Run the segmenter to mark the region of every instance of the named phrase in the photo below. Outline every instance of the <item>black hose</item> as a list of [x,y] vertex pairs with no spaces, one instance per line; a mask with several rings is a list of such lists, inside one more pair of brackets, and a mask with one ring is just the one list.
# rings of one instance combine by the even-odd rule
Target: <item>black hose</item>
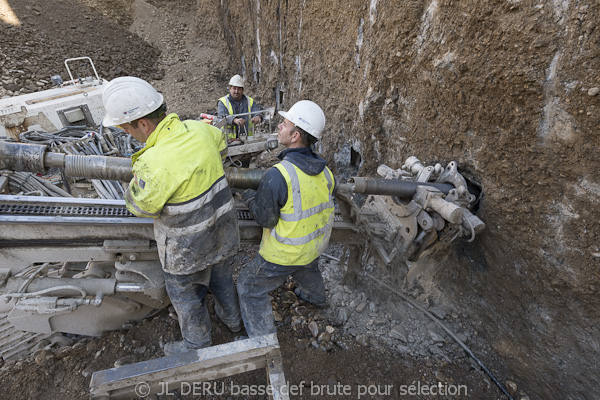
[[513,398],[504,387],[496,378],[463,342],[459,339],[439,320],[416,302],[404,295],[386,283],[370,275],[364,274],[369,278],[388,290],[397,295],[421,311],[431,319],[447,333],[449,334],[451,338],[457,342],[465,351],[482,369],[493,381],[510,400],[514,400]]

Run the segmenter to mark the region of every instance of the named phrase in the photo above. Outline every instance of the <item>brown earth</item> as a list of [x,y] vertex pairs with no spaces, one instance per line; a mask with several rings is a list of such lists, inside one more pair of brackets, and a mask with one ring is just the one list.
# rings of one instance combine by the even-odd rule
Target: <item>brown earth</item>
[[[600,211],[599,159],[600,75],[598,2],[520,1],[458,2],[444,0],[403,2],[393,1],[290,1],[259,4],[230,0],[220,8],[234,67],[246,69],[259,94],[270,99],[275,87],[283,88],[284,108],[305,97],[324,105],[329,127],[322,148],[329,159],[333,160],[338,174],[351,164],[350,149],[360,154],[359,175],[374,175],[376,167],[383,163],[398,169],[408,156],[415,155],[427,165],[457,160],[460,171],[482,185],[485,196],[477,213],[488,227],[473,243],[457,243],[420,260],[418,270],[424,272],[411,279],[432,294],[443,293],[451,302],[465,310],[513,374],[523,380],[529,395],[538,398],[596,398],[600,396],[597,356],[599,348],[599,227],[596,217]],[[400,265],[389,274],[400,283],[404,277],[404,268]]]
[[[446,0],[404,2],[372,0],[369,5],[355,0],[248,2],[237,0],[136,1],[58,0],[8,0],[23,25],[16,27],[0,22],[0,96],[47,87],[50,76],[63,71],[62,61],[68,57],[90,55],[104,78],[132,74],[152,81],[163,92],[171,108],[188,118],[213,109],[217,98],[225,93],[227,79],[236,72],[249,78],[248,92],[267,106],[279,102],[284,110],[301,98],[310,98],[324,107],[329,126],[321,148],[340,177],[350,171],[371,177],[380,163],[398,169],[409,155],[416,155],[427,165],[457,160],[460,171],[482,185],[485,195],[477,214],[488,227],[473,243],[460,242],[432,252],[412,267],[416,273],[406,279],[403,265],[382,273],[422,299],[444,300],[479,337],[471,345],[484,362],[504,380],[513,379],[532,398],[599,398],[598,349],[600,229],[596,220],[600,209],[598,145],[600,67],[599,6],[598,2],[502,1],[458,3]],[[399,355],[396,350],[352,345],[349,350],[337,347],[329,352],[298,348],[298,340],[310,335],[284,324],[280,329],[286,375],[291,382],[348,383],[356,390],[358,384],[409,384],[414,381],[467,383],[471,398],[501,398],[500,392],[457,351],[451,363],[432,356]],[[176,324],[163,313],[126,331],[83,340],[41,368],[32,360],[5,366],[0,374],[2,391],[12,398],[84,398],[91,371],[112,366],[116,360],[145,345],[146,351],[130,360],[152,358],[160,353],[159,342],[178,336]],[[231,341],[231,335],[215,320],[215,342]],[[257,374],[236,382],[261,382]],[[360,154],[360,163],[350,163],[350,153]]]

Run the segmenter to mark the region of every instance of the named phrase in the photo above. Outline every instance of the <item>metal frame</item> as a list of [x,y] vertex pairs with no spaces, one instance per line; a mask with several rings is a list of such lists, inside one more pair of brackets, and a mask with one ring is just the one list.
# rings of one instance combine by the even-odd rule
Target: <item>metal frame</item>
[[133,397],[142,397],[163,392],[169,384],[205,382],[259,369],[265,368],[272,394],[268,391],[270,400],[289,400],[288,392],[281,359],[280,347],[275,333],[210,347],[172,356],[160,358],[95,372],[90,380],[90,393],[92,399],[129,399]]
[[88,60],[91,65],[97,80],[101,80],[97,72],[94,64],[90,57],[78,57],[76,58],[70,58],[65,60],[64,63],[68,73],[72,82],[74,82],[74,79],[70,69],[68,65],[68,62],[72,61],[81,60]]
[[[254,112],[248,112],[228,115],[217,122],[215,126],[222,129],[225,134],[234,133],[229,131],[232,125],[228,125],[225,121],[226,121],[227,117],[231,117],[235,118],[243,116],[246,116],[254,114],[262,114],[264,119],[268,119],[269,123],[268,122],[269,130],[268,135],[272,135],[272,126],[271,121],[275,111],[268,108],[267,109]],[[252,136],[256,135],[256,128],[254,124],[252,134]],[[265,118],[265,114],[269,114],[269,118]],[[248,137],[248,135],[245,136]]]

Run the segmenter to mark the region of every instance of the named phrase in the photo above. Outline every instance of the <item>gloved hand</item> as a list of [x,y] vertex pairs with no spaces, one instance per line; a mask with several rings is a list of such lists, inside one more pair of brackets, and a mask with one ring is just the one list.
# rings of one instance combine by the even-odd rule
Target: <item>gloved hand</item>
[[256,195],[256,191],[251,189],[246,189],[242,194],[242,198],[245,203],[249,206],[251,202],[253,202]]

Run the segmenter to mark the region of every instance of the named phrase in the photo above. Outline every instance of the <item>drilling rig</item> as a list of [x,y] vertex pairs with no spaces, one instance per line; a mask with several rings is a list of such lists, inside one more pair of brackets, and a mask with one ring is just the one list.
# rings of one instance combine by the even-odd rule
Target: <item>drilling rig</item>
[[[0,333],[12,329],[37,335],[47,335],[57,332],[95,336],[107,331],[125,328],[170,304],[165,289],[151,219],[136,217],[126,209],[122,194],[132,177],[131,161],[128,157],[140,143],[100,125],[104,113],[101,98],[106,81],[99,77],[90,59],[83,57],[64,61],[71,79],[64,84],[59,76],[51,78],[57,87],[44,92],[0,100],[0,169],[14,178],[19,173],[19,180],[12,186],[0,174]],[[395,170],[382,164],[378,170],[380,178],[353,177],[348,183],[337,183],[336,211],[331,241],[351,248],[347,276],[351,273],[350,263],[359,264],[364,249],[370,249],[384,265],[415,261],[428,249],[440,242],[448,243],[461,238],[472,241],[486,226],[474,213],[482,196],[481,188],[458,172],[458,164],[453,161],[445,165],[424,166],[416,157],[409,157],[402,168]],[[246,244],[259,244],[263,232],[241,200],[236,205],[241,241]],[[226,177],[230,186],[236,189],[257,188],[264,170],[226,167]],[[276,138],[256,142],[248,141],[241,146],[230,147],[229,165],[237,166],[239,158],[277,147]],[[73,197],[68,187],[59,188],[58,183],[67,186],[70,177],[90,179],[101,198]],[[0,354],[6,359],[31,338],[20,333],[16,339],[0,335]],[[73,78],[69,62],[88,60],[95,76],[84,78]],[[83,136],[71,141],[46,132],[85,129]],[[41,189],[28,192],[38,196],[2,194],[10,191],[26,194],[30,182],[41,181]],[[59,171],[61,179],[49,181],[37,175]],[[39,131],[42,141],[27,140],[28,134]],[[360,208],[352,198],[357,195],[367,196]]]
[[[123,200],[0,195],[0,309],[8,313],[8,321],[19,330],[46,333],[57,331],[97,336],[107,330],[120,329],[169,304],[154,239],[151,219],[135,217],[127,211]],[[340,184],[337,192],[340,209],[336,214],[331,242],[354,246],[374,245],[385,263],[406,260],[416,260],[422,252],[440,240],[450,241],[462,236],[472,240],[485,226],[471,211],[479,195],[458,172],[454,162],[425,179],[422,171],[428,170],[415,158],[410,158],[404,171],[381,168],[398,178],[382,179],[356,177],[346,184]],[[129,182],[132,177],[131,160],[121,157],[72,155],[47,151],[47,146],[0,141],[0,170],[14,170],[44,173],[53,168],[61,168],[70,176]],[[256,169],[226,168],[226,176],[231,188],[257,188],[264,171]],[[237,205],[242,243],[259,243],[262,231],[242,203]],[[369,194],[363,211],[348,203],[348,194]],[[429,182],[431,176],[437,176],[437,182]]]

